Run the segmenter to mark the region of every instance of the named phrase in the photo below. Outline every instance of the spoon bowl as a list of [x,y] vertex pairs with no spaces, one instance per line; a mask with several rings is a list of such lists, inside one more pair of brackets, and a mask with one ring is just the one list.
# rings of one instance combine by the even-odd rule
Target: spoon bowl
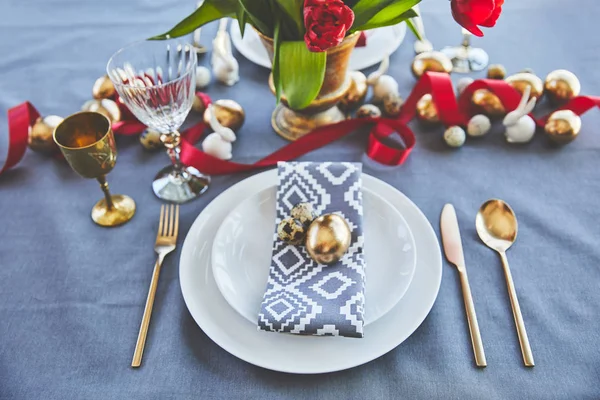
[[499,252],[505,252],[515,242],[518,231],[518,223],[514,212],[510,206],[502,200],[494,199],[485,202],[480,208],[476,217],[476,230],[481,240],[489,247]]

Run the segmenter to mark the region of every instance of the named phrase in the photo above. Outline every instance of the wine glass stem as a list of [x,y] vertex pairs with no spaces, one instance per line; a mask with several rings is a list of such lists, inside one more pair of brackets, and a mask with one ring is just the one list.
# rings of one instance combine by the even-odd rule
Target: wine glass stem
[[114,207],[112,197],[109,190],[109,186],[106,180],[106,176],[102,176],[96,179],[98,181],[103,192],[105,196],[106,204],[108,210],[112,210]]

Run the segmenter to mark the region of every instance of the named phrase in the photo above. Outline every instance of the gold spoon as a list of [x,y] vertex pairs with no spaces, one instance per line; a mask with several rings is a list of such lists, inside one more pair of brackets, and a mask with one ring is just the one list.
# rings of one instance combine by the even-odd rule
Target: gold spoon
[[506,255],[506,251],[515,241],[517,236],[518,226],[516,217],[510,206],[502,200],[494,199],[485,202],[480,208],[476,217],[476,229],[481,240],[490,248],[498,252],[501,258],[508,290],[519,340],[525,365],[529,367],[534,367],[534,361],[518,300],[511,273]]

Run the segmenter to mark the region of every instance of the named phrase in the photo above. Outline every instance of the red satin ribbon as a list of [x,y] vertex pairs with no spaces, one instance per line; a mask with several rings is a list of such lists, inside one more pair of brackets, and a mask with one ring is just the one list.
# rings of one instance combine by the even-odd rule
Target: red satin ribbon
[[[424,95],[430,93],[436,106],[442,123],[447,126],[458,125],[466,125],[470,117],[480,111],[471,102],[473,91],[480,89],[486,89],[496,94],[507,110],[512,110],[516,108],[521,98],[520,93],[502,80],[479,80],[472,83],[457,100],[449,75],[431,72],[423,75],[416,85],[404,104],[397,120],[385,119],[354,119],[319,128],[298,140],[287,145],[253,164],[242,164],[218,159],[203,152],[194,146],[204,133],[206,127],[203,122],[182,133],[182,161],[187,165],[193,166],[206,173],[214,175],[234,173],[273,166],[279,161],[292,160],[330,143],[360,129],[370,128],[366,152],[369,157],[385,165],[400,165],[405,161],[415,144],[414,133],[405,125],[415,117],[417,101]],[[29,129],[40,115],[31,104],[27,102],[9,110],[9,150],[7,159],[0,173],[17,164],[25,153]],[[131,135],[139,133],[147,127],[132,117],[129,112],[117,99],[117,103],[124,108],[122,115],[129,119],[113,124],[113,129],[116,134]],[[569,109],[580,115],[595,107],[600,107],[600,97],[590,96],[578,96],[559,109]],[[402,137],[403,145],[398,144],[388,138],[395,133]],[[538,126],[543,126],[550,115],[535,119]],[[197,93],[205,105],[210,104],[210,98],[202,93]]]
[[7,157],[4,164],[0,170],[0,174],[16,165],[23,157],[27,148],[29,130],[40,116],[39,112],[35,108],[30,102],[25,102],[8,110],[8,136],[9,140]]

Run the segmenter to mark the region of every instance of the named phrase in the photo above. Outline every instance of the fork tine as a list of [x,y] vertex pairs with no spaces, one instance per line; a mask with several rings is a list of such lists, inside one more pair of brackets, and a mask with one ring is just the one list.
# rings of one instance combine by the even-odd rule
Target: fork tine
[[161,236],[162,235],[163,223],[165,207],[164,205],[161,205],[160,214],[158,231],[157,236]]
[[178,234],[179,216],[179,205],[177,205],[176,208],[174,231],[172,236],[173,236],[176,238]]
[[165,214],[164,219],[163,230],[161,234],[163,237],[167,235],[168,231],[169,212],[169,205],[165,205]]
[[169,230],[166,235],[167,236],[172,236],[173,229],[174,223],[173,224],[174,212],[174,206],[173,203],[170,207],[170,213],[169,226]]

